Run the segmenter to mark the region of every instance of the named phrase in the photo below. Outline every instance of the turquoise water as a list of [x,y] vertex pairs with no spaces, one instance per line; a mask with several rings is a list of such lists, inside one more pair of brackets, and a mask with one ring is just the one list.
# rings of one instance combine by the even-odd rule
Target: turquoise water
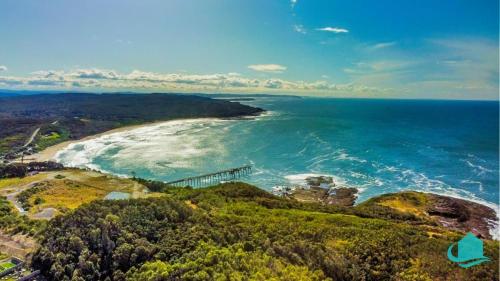
[[254,165],[254,173],[243,180],[269,190],[276,186],[301,185],[309,174],[330,175],[341,185],[358,187],[361,191],[358,202],[379,194],[407,189],[425,191],[471,199],[495,207],[499,199],[499,181],[498,102],[386,100],[323,99],[311,98],[260,98],[245,103],[269,110],[266,114],[253,120],[228,120],[206,119],[173,121],[109,135],[72,145],[58,154],[58,160],[66,165],[92,168],[121,175],[131,175],[133,171],[140,177],[167,181],[248,164]]

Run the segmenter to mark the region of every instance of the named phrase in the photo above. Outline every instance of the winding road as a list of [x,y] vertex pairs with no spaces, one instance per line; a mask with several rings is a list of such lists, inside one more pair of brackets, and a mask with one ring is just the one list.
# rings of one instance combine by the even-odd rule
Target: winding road
[[31,144],[36,136],[40,130],[40,127],[36,129],[32,134],[28,140],[24,145],[23,147],[26,147]]

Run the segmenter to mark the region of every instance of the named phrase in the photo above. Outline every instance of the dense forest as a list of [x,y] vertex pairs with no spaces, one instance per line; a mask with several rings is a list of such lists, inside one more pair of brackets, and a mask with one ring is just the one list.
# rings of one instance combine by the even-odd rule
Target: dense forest
[[296,201],[275,196],[253,186],[242,183],[228,183],[201,189],[156,187],[164,191],[164,196],[155,198],[113,201],[96,201],[82,206],[69,214],[53,219],[41,234],[41,247],[33,254],[32,265],[50,280],[426,280],[498,280],[498,241],[486,240],[485,255],[492,258],[492,262],[465,270],[448,261],[445,254],[450,243],[458,240],[464,233],[454,232],[412,215],[369,202],[352,208],[338,207]]
[[192,95],[172,94],[99,94],[68,93],[64,94],[45,94],[24,96],[0,97],[0,155],[15,152],[25,144],[36,129],[41,128],[34,141],[33,148],[40,149],[70,139],[79,139],[83,137],[126,125],[137,124],[148,122],[184,118],[191,118],[214,117],[226,118],[258,114],[263,109],[248,106],[235,102],[214,99]]

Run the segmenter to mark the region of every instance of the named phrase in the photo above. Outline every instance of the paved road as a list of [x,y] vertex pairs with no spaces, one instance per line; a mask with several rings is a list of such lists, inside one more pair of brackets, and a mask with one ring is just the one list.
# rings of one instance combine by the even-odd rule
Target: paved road
[[23,147],[25,147],[29,145],[34,139],[40,130],[40,128],[37,128],[32,134],[27,142],[25,143]]
[[20,203],[17,199],[17,195],[22,192],[22,190],[18,190],[14,192],[6,195],[7,200],[11,202],[14,205],[21,215],[25,215],[26,213],[26,212]]

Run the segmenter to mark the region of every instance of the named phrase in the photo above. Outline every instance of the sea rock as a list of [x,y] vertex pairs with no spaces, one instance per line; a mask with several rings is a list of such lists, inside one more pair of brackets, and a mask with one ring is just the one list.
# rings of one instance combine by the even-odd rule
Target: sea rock
[[305,180],[308,185],[312,187],[313,186],[317,187],[322,186],[326,186],[324,185],[331,187],[335,187],[335,184],[332,177],[326,176],[315,176],[313,177],[307,177]]
[[357,197],[358,190],[355,188],[349,187],[339,187],[341,188],[336,188],[331,190],[327,199],[326,198],[327,204],[330,204],[342,206],[353,206]]
[[319,176],[315,177],[309,177],[305,179],[307,184],[306,187],[301,186],[291,189],[287,194],[287,196],[301,202],[314,202],[328,205],[349,206],[353,206],[356,199],[358,190],[356,188],[346,187],[338,187],[334,182],[332,177],[324,176]]
[[353,206],[355,201],[357,197],[356,195],[358,191],[356,188],[350,188],[342,187],[331,189],[327,189],[320,187],[316,186],[312,186],[308,188],[298,187],[292,190],[288,196],[289,197],[301,202],[318,203],[329,205],[348,206]]

